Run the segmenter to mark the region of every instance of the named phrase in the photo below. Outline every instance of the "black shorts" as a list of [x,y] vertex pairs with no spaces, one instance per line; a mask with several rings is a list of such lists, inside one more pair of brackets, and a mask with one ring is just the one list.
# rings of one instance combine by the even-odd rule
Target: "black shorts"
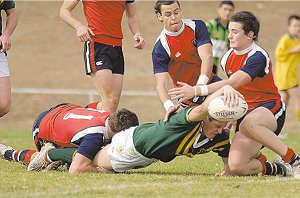
[[113,74],[119,74],[123,75],[124,73],[124,58],[121,46],[113,46],[100,43],[96,42],[89,42],[89,41],[85,43],[84,48],[84,57],[86,73],[87,75],[91,75],[91,73],[94,73],[100,70],[107,69],[111,70]]
[[[279,107],[273,114],[277,122],[277,128],[274,132],[277,136],[279,135],[284,125],[286,116],[286,111],[283,103],[281,101],[281,105],[280,103]],[[262,107],[266,108],[270,110],[271,110],[277,106],[277,102],[276,101],[272,101],[258,106],[255,108]],[[237,121],[237,126],[236,130],[238,133],[239,129],[239,126],[244,118],[245,116],[251,112],[252,111],[248,111],[247,114],[243,117]]]

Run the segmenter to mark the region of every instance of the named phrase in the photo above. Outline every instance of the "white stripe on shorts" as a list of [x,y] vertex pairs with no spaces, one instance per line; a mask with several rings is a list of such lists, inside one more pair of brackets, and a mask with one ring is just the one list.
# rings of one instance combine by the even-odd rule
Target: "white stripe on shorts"
[[285,103],[283,102],[282,101],[282,106],[280,110],[280,111],[277,112],[274,117],[275,117],[276,120],[281,116],[286,109],[285,107]]
[[91,73],[90,58],[89,59],[90,52],[89,45],[90,41],[88,41],[85,43],[86,47],[86,54],[85,52],[86,60],[86,65],[87,73]]

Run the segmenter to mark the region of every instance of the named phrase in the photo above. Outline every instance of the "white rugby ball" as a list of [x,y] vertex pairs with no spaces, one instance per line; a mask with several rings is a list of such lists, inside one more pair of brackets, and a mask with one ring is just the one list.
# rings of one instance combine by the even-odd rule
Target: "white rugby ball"
[[209,103],[208,110],[208,112],[211,117],[217,120],[227,122],[237,120],[241,118],[247,113],[248,107],[247,103],[244,99],[240,98],[239,99],[239,104],[238,106],[230,107],[224,104],[224,96],[219,96],[215,98]]

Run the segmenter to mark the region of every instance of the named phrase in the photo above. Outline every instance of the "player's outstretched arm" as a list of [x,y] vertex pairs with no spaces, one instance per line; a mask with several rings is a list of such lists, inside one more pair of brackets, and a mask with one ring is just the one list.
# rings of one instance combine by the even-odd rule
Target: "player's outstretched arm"
[[211,101],[212,100],[217,97],[222,95],[227,96],[227,98],[225,102],[226,105],[237,105],[239,101],[239,97],[242,97],[242,95],[237,91],[229,85],[225,85],[220,89],[212,94],[208,96],[202,104],[194,108],[188,116],[190,121],[199,121],[205,119],[208,115],[208,106]]

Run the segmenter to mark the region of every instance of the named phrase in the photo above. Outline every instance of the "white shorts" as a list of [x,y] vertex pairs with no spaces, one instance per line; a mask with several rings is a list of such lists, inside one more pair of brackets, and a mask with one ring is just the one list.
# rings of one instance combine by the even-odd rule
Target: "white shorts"
[[115,172],[124,172],[131,169],[142,168],[147,166],[153,163],[159,161],[155,159],[150,159],[145,157],[138,152],[135,148],[133,142],[133,132],[135,128],[135,126],[124,131],[122,131],[116,134],[113,138],[108,150],[108,154],[110,158],[112,167]]
[[5,77],[10,76],[8,65],[7,60],[5,54],[6,53],[0,52],[0,77]]

